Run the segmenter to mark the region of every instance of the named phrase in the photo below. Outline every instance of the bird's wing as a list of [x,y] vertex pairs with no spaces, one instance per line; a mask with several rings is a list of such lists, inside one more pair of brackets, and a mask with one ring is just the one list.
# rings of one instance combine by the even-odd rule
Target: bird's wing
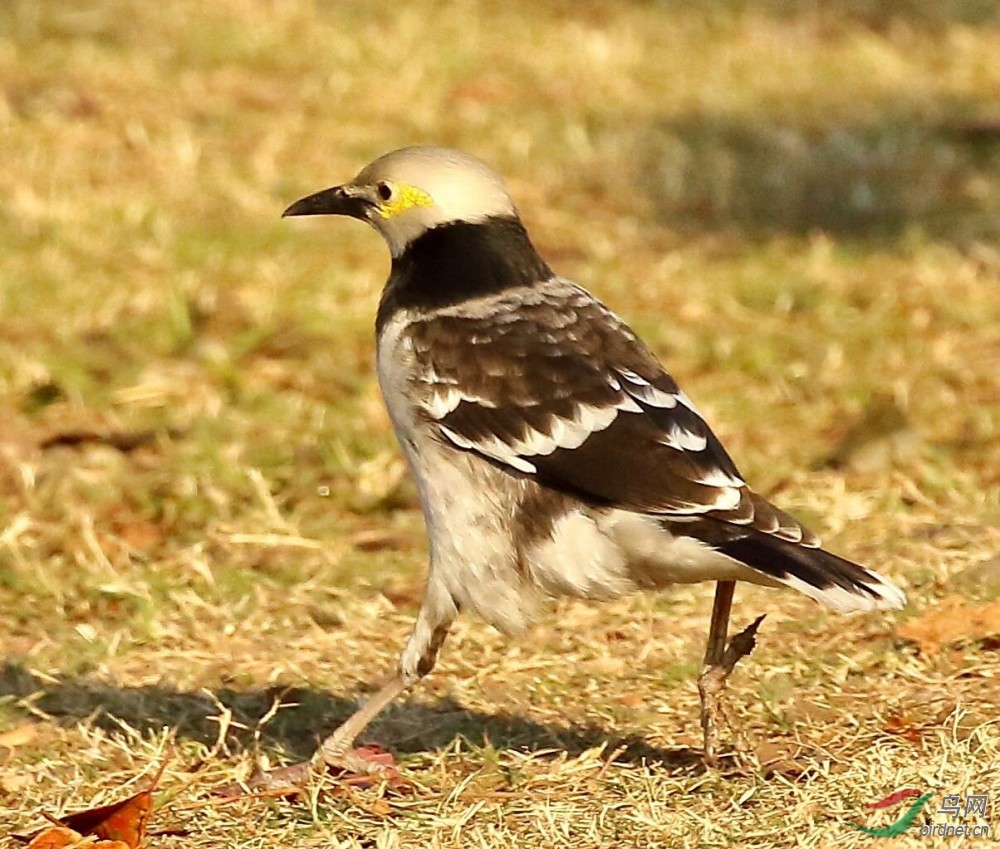
[[626,324],[583,289],[558,277],[543,284],[428,315],[413,322],[407,332],[416,367],[414,378],[416,404],[445,444],[481,455],[515,473],[528,476],[591,501],[679,520],[710,517],[744,525],[808,546],[819,543],[795,521],[749,489],[729,455],[685,394]]

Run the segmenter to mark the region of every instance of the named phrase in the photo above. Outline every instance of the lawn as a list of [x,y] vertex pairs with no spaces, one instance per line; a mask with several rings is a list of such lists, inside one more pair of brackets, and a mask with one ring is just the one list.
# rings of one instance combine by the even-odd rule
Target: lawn
[[[920,837],[920,822],[944,823],[944,795],[991,794],[985,823],[1000,827],[1000,319],[1000,10],[988,0],[598,2],[297,0],[5,1],[0,8],[0,835],[32,831],[53,815],[117,799],[142,787],[172,746],[151,829],[186,828],[186,837],[149,836],[149,847],[878,846],[847,823],[888,826],[906,807],[865,808],[899,788],[935,793],[917,824],[893,846],[957,845],[955,839]],[[701,765],[696,685],[713,589],[702,585],[600,605],[560,604],[529,634],[511,641],[468,617],[457,623],[434,674],[376,722],[366,737],[393,752],[411,788],[317,786],[309,798],[220,801],[212,792],[254,768],[302,759],[392,667],[419,606],[427,549],[419,508],[375,385],[372,323],[389,258],[379,238],[354,221],[280,219],[289,201],[346,179],[377,154],[415,141],[462,147],[500,169],[549,264],[595,291],[642,334],[710,420],[753,486],[815,527],[830,548],[885,572],[908,591],[904,612],[841,617],[789,592],[737,589],[735,628],[766,612],[758,647],[731,678],[722,769]]]

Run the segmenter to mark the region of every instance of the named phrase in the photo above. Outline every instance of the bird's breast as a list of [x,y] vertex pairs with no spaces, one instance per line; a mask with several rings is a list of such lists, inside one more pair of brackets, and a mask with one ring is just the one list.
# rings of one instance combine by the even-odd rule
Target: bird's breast
[[402,447],[408,454],[412,449],[417,425],[412,395],[412,376],[414,372],[414,353],[405,332],[410,322],[406,313],[400,312],[380,328],[377,340],[376,368],[379,385],[389,416]]

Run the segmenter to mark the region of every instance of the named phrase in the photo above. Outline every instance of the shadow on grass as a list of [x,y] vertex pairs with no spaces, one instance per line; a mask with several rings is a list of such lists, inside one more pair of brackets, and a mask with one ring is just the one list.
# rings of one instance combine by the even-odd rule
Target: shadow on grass
[[[233,724],[225,742],[233,751],[253,747],[253,730],[277,699],[283,706],[261,731],[262,745],[279,750],[294,762],[309,757],[321,739],[352,713],[358,702],[311,688],[275,688],[241,691],[221,687],[212,692],[183,692],[159,686],[127,688],[84,678],[45,680],[9,661],[0,668],[0,699],[30,699],[33,707],[62,724],[87,723],[111,733],[122,732],[122,723],[142,733],[172,729],[178,737],[212,745],[219,735],[219,702],[232,713]],[[488,714],[463,707],[448,697],[431,704],[402,699],[388,709],[373,725],[366,736],[402,754],[442,751],[461,738],[473,745],[532,752],[555,750],[574,756],[608,742],[609,750],[624,747],[615,762],[660,764],[674,770],[703,772],[700,752],[687,747],[657,748],[634,736],[621,738],[593,725],[562,727],[508,714]]]
[[940,26],[959,24],[970,27],[989,27],[997,22],[997,8],[994,0],[840,0],[836,3],[805,3],[790,0],[689,0],[683,5],[687,11],[705,15],[740,15],[749,13],[771,18],[802,21],[824,31],[836,30],[838,26],[863,27],[874,32],[882,32],[901,22],[918,27],[926,27],[938,34]]
[[956,244],[1000,238],[1000,118],[975,118],[975,104],[940,104],[939,112],[953,117],[938,123],[900,112],[887,103],[881,120],[821,128],[755,121],[722,115],[693,115],[654,122],[637,139],[636,159],[641,189],[647,194],[659,219],[680,232],[695,230],[733,230],[753,236],[823,232],[858,240],[894,238],[915,231]]

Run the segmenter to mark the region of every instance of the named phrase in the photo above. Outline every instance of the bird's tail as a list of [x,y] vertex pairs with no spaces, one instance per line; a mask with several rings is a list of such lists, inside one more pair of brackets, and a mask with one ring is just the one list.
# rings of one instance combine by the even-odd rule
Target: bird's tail
[[748,535],[727,541],[718,547],[719,551],[784,584],[840,612],[869,611],[879,609],[902,609],[906,602],[905,594],[894,584],[882,576],[855,563],[819,548],[805,546],[752,530]]

